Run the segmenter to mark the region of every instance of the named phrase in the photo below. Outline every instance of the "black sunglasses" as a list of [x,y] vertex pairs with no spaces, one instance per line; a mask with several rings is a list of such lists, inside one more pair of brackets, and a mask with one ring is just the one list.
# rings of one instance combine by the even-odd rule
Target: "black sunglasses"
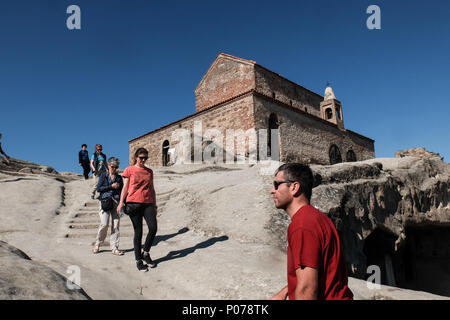
[[145,157],[141,156],[137,157],[141,160],[146,160],[149,158],[144,156]]
[[291,183],[296,181],[288,180],[282,181],[278,181],[274,180],[273,183],[275,191],[276,190],[278,190],[279,185],[281,185],[283,183]]

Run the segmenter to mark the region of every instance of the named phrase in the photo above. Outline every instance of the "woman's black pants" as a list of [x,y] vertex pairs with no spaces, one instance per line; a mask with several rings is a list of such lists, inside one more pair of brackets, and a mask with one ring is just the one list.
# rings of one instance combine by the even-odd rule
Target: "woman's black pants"
[[134,251],[136,260],[142,260],[142,246],[143,224],[143,217],[148,227],[148,232],[143,248],[145,252],[149,252],[150,249],[155,237],[157,230],[156,210],[154,204],[142,204],[142,205],[130,218],[132,222],[134,231]]

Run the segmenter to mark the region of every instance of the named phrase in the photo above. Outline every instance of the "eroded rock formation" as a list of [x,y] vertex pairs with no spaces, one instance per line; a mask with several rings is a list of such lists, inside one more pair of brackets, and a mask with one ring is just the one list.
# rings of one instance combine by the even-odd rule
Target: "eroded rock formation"
[[376,265],[380,267],[383,284],[425,290],[439,294],[450,295],[450,244],[450,165],[435,157],[406,157],[386,159],[376,159],[353,163],[346,163],[330,166],[312,166],[315,176],[315,183],[311,203],[329,215],[334,222],[341,236],[350,275],[366,279],[368,265]]
[[441,160],[445,160],[437,153],[431,152],[421,147],[420,148],[416,148],[405,150],[400,150],[395,153],[395,158],[399,158],[409,156],[422,158],[427,159],[432,158]]
[[[328,166],[312,165],[315,181],[311,203],[329,216],[337,227],[343,244],[349,275],[366,280],[371,274],[368,270],[368,266],[379,266],[382,284],[450,296],[450,164],[443,162],[440,157],[421,148],[398,152],[396,158],[381,158],[357,162],[336,164]],[[283,248],[286,244],[286,230],[290,220],[286,214],[273,214],[268,228],[277,236]],[[407,156],[407,154],[421,155],[415,157]]]
[[0,300],[13,300],[34,299],[81,300],[86,300],[91,298],[81,289],[71,290],[66,284],[66,279],[58,273],[47,267],[33,261],[22,251],[10,245],[3,241],[0,241],[0,257],[1,261],[0,268]]
[[0,173],[16,176],[26,176],[32,174],[36,174],[48,176],[62,181],[63,182],[68,182],[81,179],[82,175],[74,173],[68,172],[58,172],[53,168],[49,166],[36,164],[31,162],[19,159],[11,158],[8,162],[0,159]]

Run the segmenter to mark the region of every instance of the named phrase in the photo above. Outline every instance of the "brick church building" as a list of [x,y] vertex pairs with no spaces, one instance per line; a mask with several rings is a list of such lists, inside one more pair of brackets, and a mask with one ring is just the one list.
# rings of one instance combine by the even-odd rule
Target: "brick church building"
[[[203,157],[194,159],[195,151],[205,151],[208,145],[213,156],[223,158],[231,154],[235,156],[237,147],[234,141],[227,145],[226,138],[227,129],[246,133],[256,139],[247,139],[244,158],[251,154],[262,160],[269,158],[284,162],[293,161],[314,164],[333,164],[348,161],[358,161],[374,158],[374,140],[345,128],[342,105],[336,98],[331,87],[327,87],[323,97],[259,65],[255,61],[247,60],[226,54],[220,52],[194,91],[196,98],[196,113],[144,134],[129,141],[130,159],[138,147],[145,147],[149,152],[148,165],[161,166],[190,161],[204,161]],[[174,139],[174,133],[178,130],[191,132],[188,149],[194,151],[186,157],[186,152],[181,152],[180,139]],[[212,129],[216,133],[214,138],[207,131]],[[224,136],[216,134],[221,131]],[[195,138],[201,143],[196,144]]]

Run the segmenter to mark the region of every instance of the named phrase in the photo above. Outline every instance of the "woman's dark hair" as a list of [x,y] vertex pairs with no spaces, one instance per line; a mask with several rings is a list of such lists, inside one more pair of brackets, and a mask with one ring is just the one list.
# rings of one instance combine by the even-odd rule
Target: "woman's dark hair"
[[140,148],[139,148],[135,151],[134,156],[134,163],[135,165],[137,161],[137,157],[141,154],[144,154],[148,156],[148,150],[142,147]]
[[313,183],[314,181],[313,174],[309,166],[304,164],[298,163],[288,163],[280,166],[275,173],[275,175],[282,171],[285,179],[287,180],[296,181],[300,183],[301,191],[309,201],[311,197],[312,193]]
[[86,144],[83,144],[82,143],[81,148],[86,147],[87,149],[87,145]]

